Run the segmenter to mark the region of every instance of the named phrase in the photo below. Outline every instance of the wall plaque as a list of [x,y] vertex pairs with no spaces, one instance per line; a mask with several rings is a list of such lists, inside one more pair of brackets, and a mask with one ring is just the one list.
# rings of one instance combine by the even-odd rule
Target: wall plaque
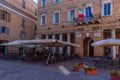
[[76,38],[81,38],[82,36],[82,34],[80,33],[76,33]]
[[94,37],[101,37],[101,33],[100,32],[96,32],[95,34],[94,32]]

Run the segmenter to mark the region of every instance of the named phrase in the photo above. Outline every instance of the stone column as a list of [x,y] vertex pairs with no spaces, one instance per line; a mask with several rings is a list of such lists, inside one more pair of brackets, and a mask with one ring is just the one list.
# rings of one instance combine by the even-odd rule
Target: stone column
[[5,55],[9,54],[8,53],[8,46],[5,46]]
[[[116,46],[113,46],[112,49],[112,58],[115,59],[116,57]],[[111,36],[114,40],[116,36],[115,32],[115,29],[112,29]]]
[[[62,47],[59,47],[59,52],[61,55],[63,51]],[[61,38],[59,38],[62,42],[62,32],[59,37]]]
[[[70,42],[70,33],[68,33],[67,36],[67,42]],[[71,46],[67,47],[67,54],[70,54],[70,47]]]
[[[56,48],[54,47],[52,47],[52,53],[56,53]],[[53,39],[55,39],[55,35],[53,33],[52,38]]]
[[[46,35],[46,39],[48,39],[48,35]],[[47,50],[50,48],[46,47]]]

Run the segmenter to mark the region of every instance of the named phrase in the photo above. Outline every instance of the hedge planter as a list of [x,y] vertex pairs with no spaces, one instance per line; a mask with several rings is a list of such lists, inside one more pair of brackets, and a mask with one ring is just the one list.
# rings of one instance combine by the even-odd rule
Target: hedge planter
[[112,71],[110,74],[112,80],[120,80],[120,71]]
[[79,71],[79,64],[75,64],[73,68],[73,71]]
[[85,68],[85,73],[88,75],[93,75],[97,74],[97,69],[94,67],[87,67],[89,68]]
[[112,80],[120,80],[120,76],[114,74],[110,74]]

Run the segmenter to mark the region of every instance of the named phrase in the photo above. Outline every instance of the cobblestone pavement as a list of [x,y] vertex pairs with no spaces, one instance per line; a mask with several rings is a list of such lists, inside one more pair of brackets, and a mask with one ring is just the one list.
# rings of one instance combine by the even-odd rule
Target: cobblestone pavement
[[[38,62],[40,63],[32,63],[17,61],[12,61],[0,60],[0,80],[110,80],[110,78],[108,74],[109,68],[99,68],[98,70],[98,74],[96,75],[86,75],[84,71],[84,69],[82,69],[77,72],[73,72],[72,70],[73,66],[75,63],[81,61],[79,60],[74,60],[66,61],[61,63],[46,65],[42,63]],[[88,61],[86,61],[84,62],[88,65],[93,65],[93,63]]]

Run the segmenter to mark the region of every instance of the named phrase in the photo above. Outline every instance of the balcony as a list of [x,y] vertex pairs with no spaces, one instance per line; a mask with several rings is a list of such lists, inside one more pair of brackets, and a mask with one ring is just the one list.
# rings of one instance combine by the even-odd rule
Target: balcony
[[99,14],[95,15],[93,15],[93,17],[81,19],[79,18],[75,18],[74,21],[74,25],[77,26],[82,25],[80,26],[85,25],[93,24],[97,24],[101,23],[101,15]]

